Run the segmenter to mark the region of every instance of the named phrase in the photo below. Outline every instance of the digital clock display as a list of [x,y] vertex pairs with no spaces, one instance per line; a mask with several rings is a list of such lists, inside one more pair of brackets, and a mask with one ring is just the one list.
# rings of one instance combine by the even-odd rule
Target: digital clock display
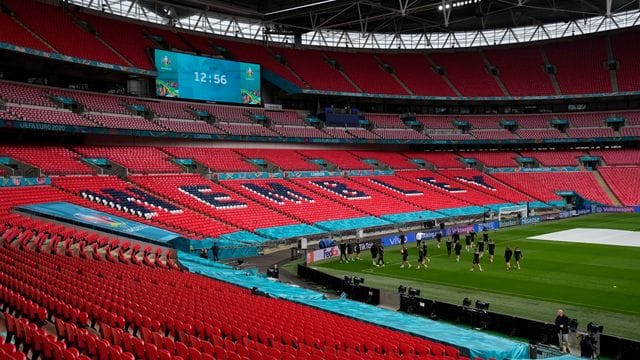
[[156,96],[222,102],[259,105],[262,101],[261,96],[260,68],[258,64],[239,62],[155,49],[155,62],[158,73],[156,80]]

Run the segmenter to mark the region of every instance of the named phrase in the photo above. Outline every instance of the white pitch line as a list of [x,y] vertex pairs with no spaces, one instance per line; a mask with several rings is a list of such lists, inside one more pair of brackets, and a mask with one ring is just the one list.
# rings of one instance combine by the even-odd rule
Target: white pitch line
[[587,228],[576,228],[567,230],[529,237],[528,239],[578,243],[597,244],[619,246],[640,247],[640,232],[632,231],[607,229]]

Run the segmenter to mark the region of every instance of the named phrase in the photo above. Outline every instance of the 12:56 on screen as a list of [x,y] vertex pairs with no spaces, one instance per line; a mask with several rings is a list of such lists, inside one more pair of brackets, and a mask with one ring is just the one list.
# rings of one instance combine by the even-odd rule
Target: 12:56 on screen
[[195,82],[209,83],[216,84],[226,85],[227,83],[227,76],[224,74],[214,74],[212,75],[205,72],[199,72],[195,71],[194,74],[195,78]]

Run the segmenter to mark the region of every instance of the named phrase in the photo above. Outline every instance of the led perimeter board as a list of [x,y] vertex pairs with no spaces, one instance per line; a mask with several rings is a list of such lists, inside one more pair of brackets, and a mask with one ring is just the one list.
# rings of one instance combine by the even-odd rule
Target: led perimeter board
[[232,103],[258,105],[262,104],[261,91],[260,65],[256,64],[224,60],[187,54],[155,49],[155,62],[158,74],[156,81],[156,96],[164,97],[210,101]]

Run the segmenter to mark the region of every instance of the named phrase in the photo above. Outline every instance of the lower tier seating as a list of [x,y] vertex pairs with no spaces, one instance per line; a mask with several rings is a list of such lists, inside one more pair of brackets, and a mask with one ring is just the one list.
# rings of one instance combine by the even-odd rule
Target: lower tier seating
[[622,167],[618,168],[612,167],[601,167],[598,170],[610,188],[623,205],[628,206],[636,206],[640,205],[640,187],[637,180],[640,179],[640,167]]
[[3,289],[23,295],[26,299],[54,315],[58,336],[68,343],[76,345],[86,355],[114,360],[129,359],[239,360],[244,359],[282,360],[305,359],[393,359],[418,358],[444,360],[467,360],[456,348],[284,300],[253,295],[250,290],[195,274],[158,268],[126,266],[99,261],[41,253],[9,246],[0,248],[0,285]]
[[588,171],[578,171],[574,172],[545,172],[523,173],[496,173],[491,175],[510,186],[528,194],[535,198],[546,202],[554,200],[561,200],[562,198],[555,193],[558,191],[573,191],[588,199],[605,204],[612,205],[612,201],[601,187],[592,173]]
[[[152,224],[194,238],[214,237],[239,230],[238,229],[209,217],[177,205],[160,196],[144,191],[132,184],[128,183],[113,176],[103,176],[85,177],[79,176],[77,177],[62,177],[53,179],[53,185],[77,196],[79,200],[83,200],[80,205],[119,216],[131,218],[139,222]],[[124,207],[129,208],[126,213]]]
[[132,176],[129,180],[156,195],[169,198],[187,207],[247,230],[252,231],[256,229],[296,224],[298,222],[291,218],[239,195],[217,184],[198,175],[165,175],[161,176]]

